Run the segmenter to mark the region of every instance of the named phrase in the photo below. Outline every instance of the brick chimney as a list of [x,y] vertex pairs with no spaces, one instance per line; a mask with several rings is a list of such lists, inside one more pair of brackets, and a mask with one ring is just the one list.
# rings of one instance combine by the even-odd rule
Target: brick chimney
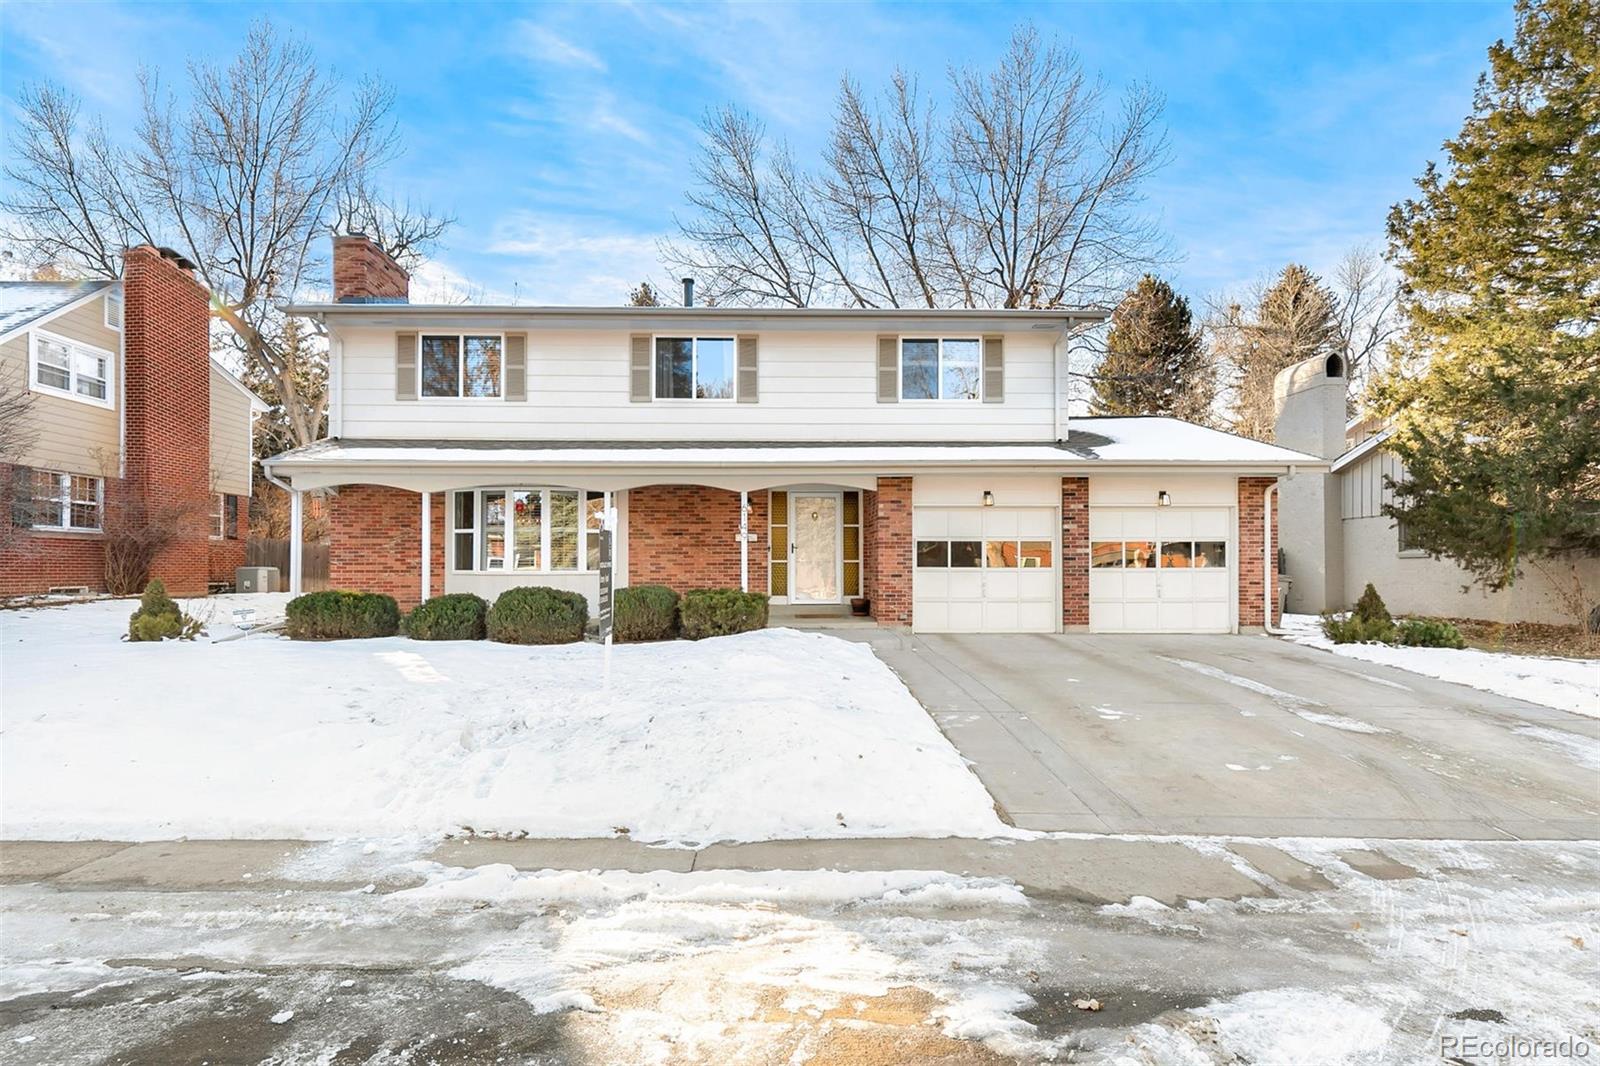
[[119,521],[173,523],[175,536],[156,558],[150,573],[162,579],[171,595],[204,595],[207,587],[210,498],[210,294],[194,277],[193,264],[172,250],[143,245],[126,250],[123,269],[124,331],[123,395],[125,427],[125,479]]
[[333,236],[333,285],[335,301],[343,303],[406,303],[409,296],[409,275],[397,262],[366,235],[351,234]]

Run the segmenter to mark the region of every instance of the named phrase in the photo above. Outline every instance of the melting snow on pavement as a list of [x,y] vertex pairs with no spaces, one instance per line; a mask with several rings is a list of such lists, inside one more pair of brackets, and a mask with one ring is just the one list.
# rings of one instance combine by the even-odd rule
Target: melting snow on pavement
[[[222,642],[131,644],[120,641],[133,600],[0,612],[0,695],[4,698],[2,835],[10,839],[328,838],[441,834],[462,831],[557,837],[631,836],[639,840],[676,843],[818,837],[1009,835],[986,791],[907,689],[865,646],[820,634],[777,629],[703,641],[618,646],[521,647],[482,642],[421,642],[400,638],[309,644],[262,633]],[[285,596],[251,596],[196,601],[195,612],[212,618],[211,635],[233,635],[232,606],[254,606],[259,623],[281,618]]]

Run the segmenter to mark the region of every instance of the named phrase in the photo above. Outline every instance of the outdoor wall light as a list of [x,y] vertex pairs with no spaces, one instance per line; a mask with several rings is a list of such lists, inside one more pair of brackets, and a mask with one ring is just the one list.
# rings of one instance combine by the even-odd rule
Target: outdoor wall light
[[982,503],[984,507],[993,507],[995,502],[994,494],[990,490],[985,490],[982,495]]
[[1158,506],[1166,507],[1171,505],[1171,498],[1169,492],[1165,490],[1159,490],[1157,496],[1158,502]]

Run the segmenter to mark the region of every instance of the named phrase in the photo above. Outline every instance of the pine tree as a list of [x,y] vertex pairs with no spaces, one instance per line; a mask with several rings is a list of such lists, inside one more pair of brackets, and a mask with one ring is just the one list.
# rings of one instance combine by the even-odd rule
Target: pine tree
[[1275,418],[1272,381],[1280,370],[1313,356],[1335,355],[1342,346],[1338,299],[1333,291],[1303,265],[1288,264],[1271,286],[1257,291],[1250,309],[1235,305],[1222,312],[1210,327],[1217,338],[1218,352],[1231,368],[1233,395],[1232,431],[1259,440],[1272,440]]
[[628,306],[641,307],[656,307],[660,306],[659,296],[648,281],[643,281],[631,291],[628,298]]
[[1092,413],[1099,415],[1166,415],[1207,423],[1215,393],[1215,381],[1209,354],[1193,322],[1189,302],[1163,281],[1147,273],[1127,294],[1112,315],[1106,351],[1093,379]]
[[1419,195],[1393,208],[1389,221],[1391,256],[1404,276],[1407,329],[1397,346],[1397,368],[1375,388],[1375,409],[1394,426],[1388,445],[1408,473],[1387,513],[1405,522],[1409,543],[1458,562],[1488,589],[1512,583],[1525,562],[1559,579],[1570,609],[1581,615],[1588,599],[1568,554],[1600,552],[1600,71],[1600,4],[1595,0],[1518,0],[1514,42],[1496,42],[1460,135],[1445,144],[1447,170],[1430,164],[1418,182]]

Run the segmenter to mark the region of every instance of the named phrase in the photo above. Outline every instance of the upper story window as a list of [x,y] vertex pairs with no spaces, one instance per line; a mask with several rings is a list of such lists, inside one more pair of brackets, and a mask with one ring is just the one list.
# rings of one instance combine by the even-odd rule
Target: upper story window
[[101,530],[101,515],[103,499],[103,479],[54,471],[34,470],[32,474],[31,509],[31,523],[34,528],[52,530],[97,531]]
[[981,396],[982,362],[980,340],[975,338],[902,338],[900,356],[901,398],[905,400],[979,400]]
[[733,337],[713,338],[689,338],[657,337],[655,341],[654,396],[659,399],[734,399],[735,343]]
[[109,408],[113,406],[112,376],[113,353],[42,331],[31,333],[29,382],[34,390]]
[[502,395],[503,363],[503,336],[497,335],[423,334],[420,338],[420,395],[425,398],[496,398]]
[[104,313],[104,325],[109,329],[120,331],[123,327],[123,319],[124,307],[122,294],[118,291],[108,291],[103,299]]

